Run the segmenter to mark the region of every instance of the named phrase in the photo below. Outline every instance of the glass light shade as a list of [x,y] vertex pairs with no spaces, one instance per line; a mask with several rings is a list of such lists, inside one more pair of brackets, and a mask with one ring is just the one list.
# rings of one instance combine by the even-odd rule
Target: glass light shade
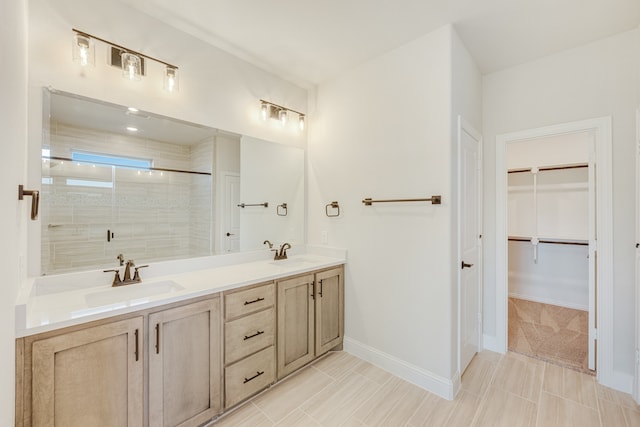
[[127,52],[123,52],[121,55],[122,63],[123,77],[132,80],[141,80],[141,61],[140,57],[134,54]]
[[173,67],[167,66],[165,70],[164,77],[164,89],[170,92],[176,92],[179,90],[179,86],[178,69]]
[[95,48],[93,40],[89,37],[83,34],[75,33],[73,37],[72,46],[72,56],[74,61],[79,63],[82,66],[95,66]]
[[287,111],[284,109],[280,109],[280,110],[278,113],[278,117],[283,127],[284,126],[285,126],[287,122]]
[[305,115],[301,115],[303,114],[299,115],[299,127],[301,131],[304,131],[305,127]]
[[266,121],[269,115],[269,106],[267,103],[263,102],[261,104],[261,116],[264,121]]

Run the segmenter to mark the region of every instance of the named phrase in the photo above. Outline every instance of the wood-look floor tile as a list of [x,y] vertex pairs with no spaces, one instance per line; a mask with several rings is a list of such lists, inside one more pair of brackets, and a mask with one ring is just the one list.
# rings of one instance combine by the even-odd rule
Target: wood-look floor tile
[[475,426],[514,427],[519,426],[534,427],[536,424],[536,419],[537,405],[529,400],[515,395],[501,389],[490,387],[488,391],[485,399],[478,410],[474,424]]
[[381,385],[388,381],[389,379],[394,378],[392,374],[368,362],[364,361],[354,368],[354,372],[356,372],[377,383]]
[[513,353],[508,353],[500,362],[497,366],[492,385],[496,387],[520,397],[537,402],[542,384],[544,369],[544,362],[524,356]]
[[630,394],[624,393],[607,387],[597,383],[595,385],[598,398],[605,399],[621,405],[627,407],[631,408],[637,411],[640,411],[640,406],[635,402]]
[[597,410],[597,403],[595,381],[593,377],[576,371],[551,364],[546,364],[543,386],[544,391],[565,398]]
[[394,377],[381,386],[364,404],[357,409],[353,416],[361,421],[366,425],[374,425],[378,420],[382,420],[390,411],[404,396],[409,391],[402,388],[404,381],[398,377]]
[[274,426],[273,422],[251,402],[248,402],[228,415],[225,416],[213,424],[212,425],[216,427],[267,427]]
[[321,425],[314,420],[308,415],[299,409],[296,409],[293,411],[281,421],[276,424],[279,427],[321,427]]
[[311,416],[323,426],[338,426],[346,420],[381,387],[358,373],[352,373],[331,384],[305,402],[301,407],[302,410]]
[[385,418],[378,423],[379,426],[390,427],[405,426],[414,413],[416,412],[422,402],[427,396],[428,392],[412,384],[404,382],[403,387],[408,389],[408,391],[400,402],[397,403],[386,416]]
[[456,400],[450,401],[439,397],[434,394],[429,393],[423,400],[419,407],[411,417],[408,424],[413,427],[434,426],[443,426],[447,425],[447,422],[457,405],[458,401]]
[[339,352],[332,352],[327,356],[316,362],[312,366],[333,378],[338,379],[351,370],[366,362],[346,352],[341,351]]
[[482,400],[481,396],[463,390],[458,393],[455,399],[457,404],[447,423],[450,426],[470,426],[479,407]]
[[601,420],[603,426],[618,426],[623,427],[627,425],[622,407],[622,406],[616,403],[603,399],[599,399],[599,409]]
[[[622,406],[622,409],[624,416],[626,422],[628,427],[640,427],[640,412],[626,406]],[[605,425],[603,422],[603,426]]]
[[491,380],[498,365],[498,361],[492,361],[489,359],[480,357],[477,354],[472,360],[462,376],[462,389],[480,396],[484,394],[489,385]]
[[564,427],[569,426],[592,427],[600,427],[600,422],[598,412],[594,409],[579,404],[573,401],[556,396],[547,392],[543,392],[540,399],[538,415],[538,425],[546,427]]
[[275,386],[268,392],[257,397],[253,402],[257,406],[273,421],[278,422],[284,418],[291,412],[331,383],[332,379],[327,375],[311,366],[296,374]]

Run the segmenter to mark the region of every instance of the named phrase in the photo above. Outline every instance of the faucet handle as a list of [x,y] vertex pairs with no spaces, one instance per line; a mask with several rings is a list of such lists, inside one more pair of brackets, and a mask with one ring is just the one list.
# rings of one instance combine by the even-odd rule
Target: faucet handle
[[140,269],[149,267],[149,265],[143,265],[134,268],[134,276],[132,280],[137,281],[141,281],[138,270]]
[[118,261],[119,259],[119,265],[122,266],[124,265],[124,256],[121,252],[116,258]]
[[120,277],[120,270],[118,269],[110,269],[106,270],[103,270],[103,272],[115,272],[115,275],[112,284],[112,286],[118,286],[122,281]]

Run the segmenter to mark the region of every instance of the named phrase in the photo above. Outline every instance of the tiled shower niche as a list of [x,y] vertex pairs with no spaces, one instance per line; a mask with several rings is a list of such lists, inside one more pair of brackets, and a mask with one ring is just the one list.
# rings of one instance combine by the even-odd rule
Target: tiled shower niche
[[[117,256],[121,253],[128,259],[134,259],[139,266],[149,260],[158,261],[211,255],[212,213],[212,166],[214,158],[214,137],[190,145],[169,143],[66,125],[52,121],[50,125],[49,146],[43,148],[42,171],[42,206],[41,213],[42,233],[41,274],[50,274],[98,268],[112,268],[117,265]],[[117,166],[103,159],[99,161],[73,161],[75,153],[79,153],[150,162],[153,167]]]

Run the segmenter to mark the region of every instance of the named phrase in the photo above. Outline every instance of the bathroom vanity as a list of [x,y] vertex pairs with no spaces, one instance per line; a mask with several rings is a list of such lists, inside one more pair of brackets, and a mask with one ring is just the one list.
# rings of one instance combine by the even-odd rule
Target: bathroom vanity
[[[138,284],[115,288],[103,285],[89,288],[73,285],[79,279],[70,274],[67,281],[58,278],[32,283],[17,312],[23,314],[23,319],[17,319],[19,337],[16,341],[16,426],[80,425],[87,426],[118,426],[198,426],[216,417],[333,348],[341,348],[344,331],[344,256],[297,255],[283,261],[259,260],[167,275],[158,275]],[[153,277],[153,266],[148,270]]]

